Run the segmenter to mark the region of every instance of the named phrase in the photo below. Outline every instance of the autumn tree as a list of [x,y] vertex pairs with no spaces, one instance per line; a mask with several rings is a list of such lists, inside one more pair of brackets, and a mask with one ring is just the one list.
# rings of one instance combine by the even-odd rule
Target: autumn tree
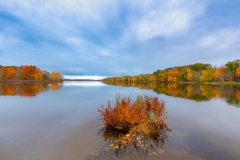
[[29,65],[31,66],[24,65],[26,66],[21,66],[20,75],[21,79],[30,80],[34,79],[34,76],[37,70],[37,67],[35,66]]
[[168,77],[168,81],[175,82],[177,82],[177,77],[179,74],[179,72],[177,68],[174,68],[170,70],[167,72]]
[[12,66],[4,66],[2,67],[2,71],[1,75],[3,79],[14,79],[16,74],[16,71],[14,67]]
[[230,71],[232,76],[231,80],[234,81],[235,81],[235,75],[236,77],[235,73],[236,75],[236,70],[239,66],[240,62],[240,60],[238,59],[234,61],[227,62],[225,65],[229,71]]
[[157,70],[157,71],[153,73],[156,77],[157,79],[157,81],[163,82],[167,80],[167,78],[165,72],[166,71],[161,70]]
[[220,76],[221,72],[220,68],[213,68],[214,72],[213,70],[212,77],[213,80],[218,80],[219,81]]
[[34,77],[35,80],[43,80],[43,71],[39,69],[38,68],[35,72]]
[[187,80],[190,81],[192,80],[192,72],[190,68],[187,68]]
[[177,78],[179,81],[187,81],[187,72],[185,71],[181,73],[180,73]]
[[236,73],[236,78],[239,82],[240,80],[240,63],[237,69],[236,67],[235,75]]
[[59,81],[63,80],[63,76],[58,72],[51,72],[50,76],[51,78],[51,80]]
[[3,69],[1,68],[3,68],[0,64],[0,79],[2,79],[2,75]]
[[122,76],[121,79],[121,81],[126,81],[126,79],[127,81],[126,76]]
[[211,67],[211,65],[209,64],[196,63],[191,65],[190,64],[190,69],[195,71],[198,72],[203,71],[201,70],[206,70],[206,69]]
[[148,80],[149,81],[156,81],[157,79],[155,75],[154,74],[150,74]]
[[235,72],[236,76],[240,76],[240,63],[237,69],[236,67],[236,74]]
[[147,79],[146,75],[140,74],[138,76],[138,81],[147,81]]
[[137,76],[132,76],[130,79],[131,82],[136,82],[137,80]]
[[214,74],[216,71],[217,70],[213,68],[209,68],[205,70],[202,70],[202,74],[200,78],[200,81],[211,82],[215,77],[216,75],[217,77],[216,73],[215,76]]

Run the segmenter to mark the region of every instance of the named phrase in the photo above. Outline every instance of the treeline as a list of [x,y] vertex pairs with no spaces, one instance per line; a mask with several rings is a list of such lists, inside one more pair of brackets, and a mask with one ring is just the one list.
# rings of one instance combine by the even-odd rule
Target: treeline
[[1,66],[0,64],[0,80],[46,80],[57,81],[61,81],[63,80],[63,76],[58,72],[51,72],[45,71],[32,65],[13,66]]
[[240,61],[238,58],[237,60],[228,62],[223,66],[219,67],[214,67],[210,64],[197,63],[189,65],[179,66],[162,70],[158,70],[154,72],[151,74],[141,74],[134,76],[109,77],[102,80],[112,82],[116,81],[133,82],[210,82],[214,81],[219,82],[236,81],[240,81]]

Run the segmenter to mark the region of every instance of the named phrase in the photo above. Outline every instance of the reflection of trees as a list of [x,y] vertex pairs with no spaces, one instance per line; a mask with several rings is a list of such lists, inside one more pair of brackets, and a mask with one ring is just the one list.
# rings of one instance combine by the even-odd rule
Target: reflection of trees
[[[199,102],[204,101],[208,101],[212,99],[213,98],[218,98],[225,99],[228,104],[240,107],[240,86],[223,86],[219,85],[189,84],[168,83],[142,83],[133,82],[129,83],[125,83],[124,86],[128,86],[137,87],[141,89],[150,89],[157,93],[158,94],[165,94],[165,95],[177,97],[189,99]],[[107,84],[112,85],[116,85],[121,86],[121,84],[120,83],[110,82],[111,83],[105,82]]]
[[59,91],[62,87],[63,86],[62,83],[52,83],[50,86],[50,90],[53,91]]
[[1,87],[3,97],[4,96],[10,95],[9,96],[15,95],[15,87],[12,85],[8,85]]
[[38,94],[42,93],[43,89],[42,90],[42,85],[40,84],[22,84],[20,85],[19,86],[19,95],[25,97],[34,97]]
[[[7,96],[11,96],[18,95],[24,97],[34,97],[39,94],[41,94],[41,93],[49,90],[50,88],[48,83],[10,83],[12,84],[4,83],[0,83],[0,95]],[[51,90],[56,91],[58,91],[62,86],[62,84],[58,83],[55,83],[51,84]]]

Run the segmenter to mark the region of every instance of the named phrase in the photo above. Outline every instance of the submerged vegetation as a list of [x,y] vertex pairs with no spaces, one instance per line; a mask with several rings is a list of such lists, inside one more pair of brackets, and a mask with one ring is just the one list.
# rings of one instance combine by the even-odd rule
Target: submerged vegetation
[[[152,154],[156,154],[156,149],[162,148],[167,138],[167,134],[166,133],[171,131],[165,123],[166,117],[165,105],[165,101],[161,100],[159,101],[157,97],[141,96],[137,96],[136,101],[131,101],[130,97],[126,97],[122,98],[121,96],[117,95],[116,99],[116,103],[114,107],[112,107],[109,101],[107,107],[102,106],[98,111],[100,113],[102,122],[99,133],[105,140],[110,142],[110,147],[107,149],[110,151],[114,151],[117,156],[127,151],[132,154],[136,151],[138,153],[145,155]],[[91,155],[96,157],[96,152]]]
[[40,81],[38,80],[45,81],[63,81],[63,77],[60,73],[55,71],[50,73],[51,72],[45,71],[32,65],[28,66],[29,65],[17,66],[1,66],[0,64],[0,81],[3,80],[3,81],[16,80],[31,80]]
[[134,76],[129,76],[113,77],[105,78],[104,81],[113,82],[120,82],[118,81],[125,82],[159,82],[164,83],[171,82],[169,83],[178,82],[231,82],[240,82],[240,61],[239,59],[234,61],[228,62],[223,66],[219,67],[214,67],[210,64],[197,63],[189,65],[179,66],[162,70],[158,70],[150,74],[141,74]]

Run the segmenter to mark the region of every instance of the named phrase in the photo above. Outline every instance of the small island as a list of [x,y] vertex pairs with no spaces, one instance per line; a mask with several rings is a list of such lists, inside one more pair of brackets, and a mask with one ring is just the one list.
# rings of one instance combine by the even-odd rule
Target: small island
[[56,71],[50,72],[43,70],[33,65],[29,65],[13,66],[1,66],[0,64],[0,82],[59,82],[63,81],[63,77],[60,73]]

